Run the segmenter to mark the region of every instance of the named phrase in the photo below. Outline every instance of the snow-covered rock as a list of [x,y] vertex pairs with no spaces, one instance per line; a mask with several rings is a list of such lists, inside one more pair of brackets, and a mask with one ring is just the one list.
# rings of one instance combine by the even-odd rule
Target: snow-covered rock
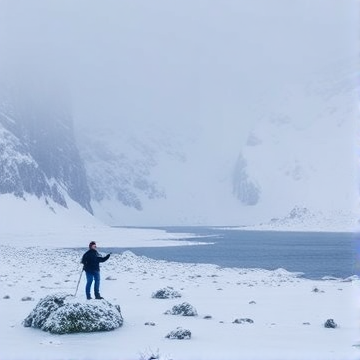
[[338,327],[338,326],[333,319],[329,319],[324,323],[324,327],[327,328],[334,328]]
[[165,314],[175,315],[190,316],[197,316],[197,311],[194,306],[186,302],[184,302],[181,304],[173,306],[171,310],[166,311]]
[[39,301],[39,302],[22,324],[26,327],[32,327],[41,329],[52,333],[61,334],[83,332],[110,331],[122,326],[123,320],[119,305],[114,305],[105,300],[96,300],[84,302],[80,302],[72,297],[72,295],[64,293],[55,293],[47,296]]
[[180,339],[178,340],[186,339],[190,339],[191,337],[191,331],[187,329],[184,329],[180,327],[178,327],[178,328],[168,333],[165,337],[171,339]]
[[251,324],[255,322],[252,319],[248,318],[237,318],[232,322],[236,324],[242,324],[249,323]]
[[160,289],[155,292],[152,294],[152,298],[164,299],[179,298],[181,297],[181,294],[177,291],[175,290],[171,287],[167,287]]

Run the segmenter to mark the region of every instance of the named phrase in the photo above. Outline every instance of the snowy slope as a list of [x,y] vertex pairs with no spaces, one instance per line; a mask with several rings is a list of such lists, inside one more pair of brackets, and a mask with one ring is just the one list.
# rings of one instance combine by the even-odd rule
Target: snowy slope
[[[317,222],[327,226],[344,222],[353,226],[357,223],[359,202],[358,191],[357,147],[356,143],[358,114],[354,77],[350,74],[348,78],[325,78],[322,83],[311,84],[304,93],[294,93],[289,89],[287,98],[261,120],[249,135],[246,146],[241,150],[234,178],[234,192],[241,202],[248,200],[239,187],[239,179],[245,178],[254,191],[253,201],[255,207],[270,210],[273,218],[281,218],[271,224],[291,225],[291,218],[297,228],[301,222],[304,228],[308,220],[310,228],[315,228]],[[303,214],[296,214],[296,209],[303,209]]]
[[341,65],[300,80],[280,84],[242,107],[242,112],[234,114],[227,110],[207,117],[194,117],[190,128],[171,120],[141,119],[129,121],[121,119],[110,127],[100,125],[73,128],[72,117],[59,97],[46,104],[41,101],[41,93],[34,98],[28,93],[19,98],[2,91],[0,106],[0,193],[26,198],[36,195],[41,207],[44,202],[51,210],[53,202],[69,208],[69,198],[107,224],[140,226],[161,225],[198,225],[269,226],[280,230],[287,228],[321,230],[353,229],[357,224],[359,205],[357,164],[358,148],[356,135],[358,116],[356,92],[358,88],[355,67]]
[[[7,239],[7,234],[19,234],[21,243],[25,241],[26,236],[33,235],[35,242],[43,243],[45,241],[39,237],[40,234],[44,235],[45,240],[51,238],[50,234],[58,233],[79,229],[85,229],[104,228],[105,225],[67,196],[66,200],[69,207],[66,208],[48,198],[47,202],[44,198],[39,198],[34,195],[27,194],[26,199],[14,196],[13,194],[2,194],[0,197],[0,227],[3,240]],[[64,243],[70,239],[63,239]]]
[[[157,127],[149,122],[141,127],[124,123],[120,129],[82,129],[78,134],[80,151],[85,163],[91,189],[92,205],[96,216],[111,224],[118,225],[239,225],[269,223],[277,219],[277,228],[296,226],[325,229],[331,224],[337,224],[336,229],[352,228],[357,224],[358,200],[358,185],[356,153],[356,123],[358,116],[356,93],[357,86],[355,73],[348,67],[340,64],[336,73],[324,71],[294,85],[283,84],[273,90],[272,97],[268,94],[258,99],[257,106],[247,107],[243,114],[253,119],[251,128],[242,125],[241,117],[237,123],[220,118],[218,123],[196,120],[192,129],[179,129],[170,123]],[[304,209],[305,213],[311,215],[297,214],[297,209]]]

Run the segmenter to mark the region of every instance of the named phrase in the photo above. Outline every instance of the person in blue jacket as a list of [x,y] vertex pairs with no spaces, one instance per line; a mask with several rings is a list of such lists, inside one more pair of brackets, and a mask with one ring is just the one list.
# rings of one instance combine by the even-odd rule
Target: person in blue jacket
[[83,256],[81,262],[84,266],[83,269],[86,274],[87,283],[85,288],[86,296],[88,300],[92,299],[90,295],[90,292],[93,281],[94,281],[94,291],[95,299],[103,299],[100,294],[100,268],[99,263],[104,262],[108,260],[110,256],[110,253],[103,257],[97,250],[95,241],[91,241],[89,244],[89,249]]

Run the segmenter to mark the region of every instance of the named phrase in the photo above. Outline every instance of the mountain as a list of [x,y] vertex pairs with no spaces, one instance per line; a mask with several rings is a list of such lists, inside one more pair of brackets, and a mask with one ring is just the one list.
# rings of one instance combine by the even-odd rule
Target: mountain
[[242,115],[253,117],[251,130],[241,126],[241,116],[236,124],[220,117],[218,123],[197,123],[190,129],[173,128],[171,122],[157,126],[150,122],[130,125],[125,122],[121,126],[92,128],[86,127],[77,132],[79,148],[86,167],[91,195],[91,205],[96,216],[113,225],[230,225],[271,224],[272,229],[291,228],[306,229],[306,223],[313,229],[320,228],[331,228],[330,224],[337,224],[336,228],[357,226],[358,186],[356,159],[357,84],[356,72],[339,65],[338,71],[323,72],[310,79],[303,80],[296,86],[282,85],[257,100],[252,111]]
[[0,86],[0,194],[11,194],[19,200],[34,204],[34,198],[46,205],[52,213],[63,213],[63,209],[79,208],[110,225],[154,226],[165,225],[214,225],[251,226],[266,229],[333,230],[354,228],[357,224],[359,202],[357,168],[357,80],[356,73],[340,66],[338,71],[323,72],[296,85],[280,84],[269,93],[257,98],[238,115],[225,111],[210,118],[194,118],[191,126],[183,126],[170,120],[140,119],[131,122],[121,119],[107,127],[102,121],[81,127],[73,120],[69,102],[63,91],[40,87],[35,91],[20,87]]
[[356,159],[357,147],[357,123],[358,119],[357,82],[352,72],[345,75],[328,75],[315,83],[309,83],[304,92],[299,93],[291,89],[285,89],[286,97],[274,107],[270,107],[250,133],[246,143],[240,151],[234,174],[234,193],[240,201],[245,204],[273,209],[274,216],[278,216],[286,209],[289,215],[294,207],[305,208],[323,212],[356,209],[358,204],[358,184]]
[[152,126],[147,127],[144,125],[139,129],[128,124],[122,129],[118,130],[87,126],[77,131],[77,135],[80,152],[85,164],[91,196],[91,205],[96,215],[106,222],[116,225],[127,223],[128,216],[132,214],[136,217],[144,214],[149,215],[149,207],[158,203],[165,209],[168,203],[168,191],[165,173],[177,166],[181,166],[186,160],[182,145],[173,134]]
[[90,202],[90,195],[84,166],[78,151],[74,136],[73,123],[69,106],[61,92],[45,90],[31,92],[32,88],[14,86],[7,86],[2,83],[0,97],[0,194],[12,194],[17,197],[25,199],[31,195],[35,195],[39,199],[47,204],[54,203],[66,208],[69,200],[78,203],[87,211],[92,213]]

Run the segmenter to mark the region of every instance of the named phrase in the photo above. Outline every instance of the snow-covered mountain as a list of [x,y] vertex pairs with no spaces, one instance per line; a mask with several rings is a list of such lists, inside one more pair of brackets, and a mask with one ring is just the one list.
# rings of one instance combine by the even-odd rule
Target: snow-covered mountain
[[324,73],[302,86],[284,87],[274,91],[271,101],[264,103],[261,98],[253,112],[245,114],[253,117],[251,130],[241,126],[241,117],[236,126],[219,117],[217,124],[202,122],[195,123],[193,128],[180,131],[171,127],[171,123],[157,127],[149,122],[140,126],[135,124],[116,128],[81,129],[78,134],[80,152],[86,167],[91,195],[91,204],[95,214],[108,223],[116,225],[232,225],[269,223],[273,228],[290,227],[305,229],[307,222],[312,229],[326,227],[333,223],[340,229],[342,224],[347,228],[356,225],[358,206],[357,148],[356,141],[358,114],[356,94],[357,85],[355,72],[342,71],[338,73]]
[[[248,225],[274,229],[326,230],[347,229],[355,227],[359,205],[357,167],[357,128],[358,114],[356,94],[357,87],[355,72],[348,71],[344,73],[328,73],[298,86],[279,85],[271,95],[265,94],[235,119],[225,112],[215,120],[195,119],[190,129],[168,121],[141,120],[131,123],[119,118],[119,126],[107,127],[100,124],[74,128],[71,112],[63,94],[47,92],[30,93],[2,87],[0,99],[0,192],[33,202],[34,196],[55,212],[57,206],[68,208],[70,203],[76,203],[89,213],[111,225],[153,226],[160,225]],[[242,119],[251,118],[251,127],[244,125]]]
[[169,169],[168,164],[174,167],[185,161],[185,156],[175,138],[171,135],[162,133],[159,129],[137,129],[128,125],[125,130],[118,131],[87,127],[82,129],[78,133],[78,142],[81,155],[85,162],[91,194],[91,204],[95,211],[95,215],[112,224],[124,224],[124,212],[139,214],[149,212],[148,203],[163,202],[163,206],[166,206],[167,192],[165,188],[166,182],[163,176],[156,174],[164,166]]
[[[249,136],[246,146],[241,150],[234,173],[234,193],[242,203],[254,206],[267,203],[269,208],[273,203],[280,209],[282,205],[291,207],[290,198],[293,204],[311,206],[323,210],[345,209],[356,201],[354,194],[356,189],[355,148],[355,136],[354,115],[350,111],[342,113],[339,118],[332,108],[323,109],[322,113],[314,113],[308,124],[304,124],[307,119],[299,108],[299,122],[285,112],[272,115],[261,122]],[[304,112],[309,112],[306,107]]]
[[55,211],[51,204],[55,203],[67,209],[69,200],[79,204],[86,210],[91,213],[90,196],[84,166],[78,151],[74,136],[73,123],[69,107],[64,100],[60,93],[48,91],[33,92],[29,89],[14,86],[10,87],[2,84],[0,95],[0,194],[12,194],[16,197],[25,199],[33,195],[47,204]]

